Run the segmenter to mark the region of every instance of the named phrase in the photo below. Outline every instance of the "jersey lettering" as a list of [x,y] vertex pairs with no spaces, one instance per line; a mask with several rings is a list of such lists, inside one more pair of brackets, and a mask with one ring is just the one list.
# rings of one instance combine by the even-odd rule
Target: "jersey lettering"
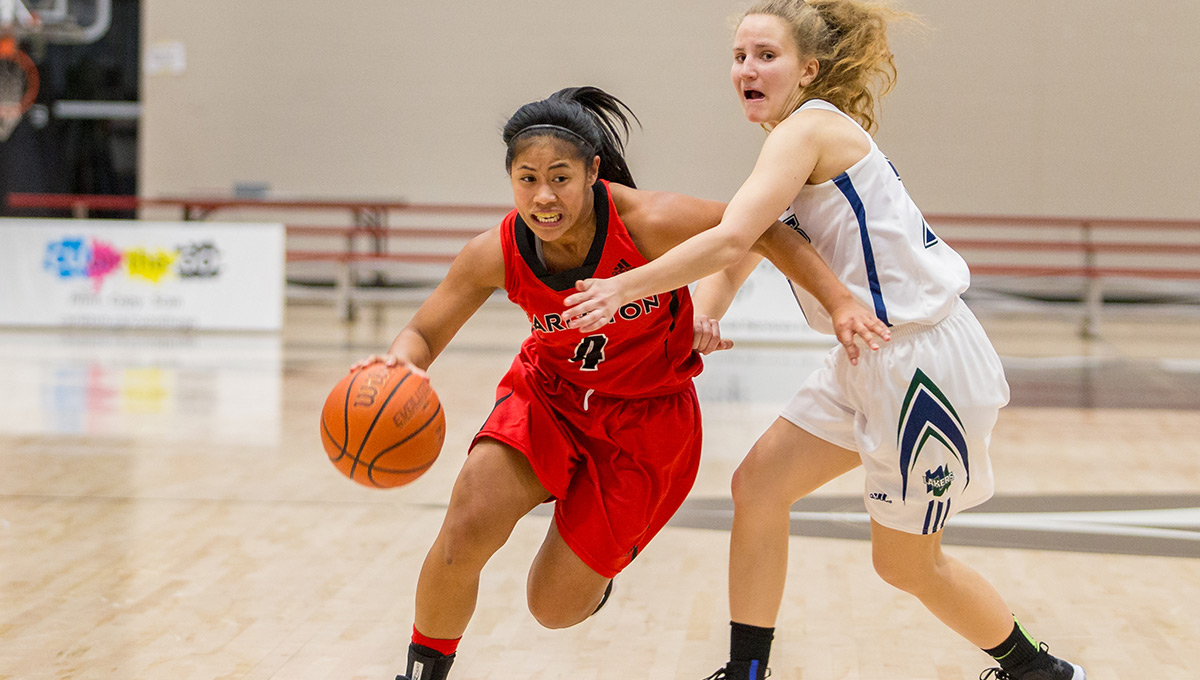
[[787,214],[781,221],[800,235],[811,244],[811,239],[807,233],[800,227],[798,218],[793,214]]
[[[923,240],[923,245],[927,249],[941,242],[922,216]],[[896,167],[890,160],[885,158],[892,171],[895,175],[896,179],[903,184],[902,180]],[[905,193],[908,193],[905,187]]]
[[625,320],[634,320],[641,316],[642,311],[642,307],[635,303],[628,303],[620,308],[618,311],[618,315]]
[[891,161],[885,157],[886,161],[892,170],[898,180],[902,180],[897,169]]
[[[622,306],[608,322],[613,323],[619,321],[633,321],[661,307],[661,301],[658,295],[653,295]],[[561,314],[552,313],[541,316],[534,314],[529,315],[532,330],[539,333],[547,334],[570,330]]]
[[574,356],[569,360],[573,363],[580,362],[580,370],[589,371],[594,371],[598,369],[599,364],[605,360],[604,348],[609,339],[603,334],[597,334],[584,337],[577,347]]

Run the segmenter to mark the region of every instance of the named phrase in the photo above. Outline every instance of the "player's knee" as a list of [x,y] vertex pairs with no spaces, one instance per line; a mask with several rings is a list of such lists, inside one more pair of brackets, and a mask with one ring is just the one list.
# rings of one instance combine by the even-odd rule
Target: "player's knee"
[[747,468],[745,461],[735,470],[731,480],[731,492],[735,507],[742,506],[746,504],[753,499],[753,473]]
[[537,622],[542,626],[548,629],[559,629],[566,628],[576,625],[586,619],[592,613],[585,607],[572,607],[563,602],[561,598],[539,589],[531,589],[528,594],[528,602],[529,610]]
[[745,511],[758,507],[790,507],[791,502],[778,484],[778,476],[766,462],[756,447],[752,449],[735,471],[731,481],[731,492],[736,509]]
[[503,545],[509,533],[505,527],[497,524],[494,513],[482,504],[472,503],[456,505],[452,512],[448,512],[443,525],[439,542],[442,548],[442,558],[446,564],[466,564],[484,561]]
[[933,572],[929,563],[924,560],[916,559],[909,559],[905,556],[876,550],[873,553],[873,565],[876,572],[886,583],[911,594],[919,595],[923,589],[928,588],[933,579]]

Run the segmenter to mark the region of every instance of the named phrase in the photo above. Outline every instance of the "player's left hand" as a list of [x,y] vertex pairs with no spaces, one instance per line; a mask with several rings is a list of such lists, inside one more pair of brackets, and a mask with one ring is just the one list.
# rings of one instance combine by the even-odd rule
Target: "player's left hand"
[[564,304],[568,306],[564,313],[564,318],[568,320],[567,327],[576,329],[583,333],[595,331],[607,324],[615,316],[621,305],[627,302],[614,279],[587,279],[575,282],[577,292],[565,298]]
[[711,354],[712,352],[731,349],[734,345],[733,340],[722,338],[718,320],[704,315],[696,314],[694,318],[694,328],[693,349],[703,355]]
[[871,311],[856,301],[850,301],[830,310],[834,331],[839,341],[843,346],[852,365],[857,365],[861,353],[859,341],[875,352],[881,348],[880,343],[890,341],[890,329]]

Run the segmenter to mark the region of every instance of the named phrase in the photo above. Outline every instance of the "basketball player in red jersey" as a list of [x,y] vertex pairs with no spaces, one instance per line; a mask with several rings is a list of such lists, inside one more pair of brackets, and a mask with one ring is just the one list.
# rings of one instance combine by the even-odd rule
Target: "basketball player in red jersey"
[[[646,263],[692,235],[719,224],[725,205],[680,195],[636,190],[623,156],[623,132],[630,128],[624,104],[597,88],[570,88],[520,108],[502,130],[516,208],[496,227],[470,241],[458,255],[446,276],[383,355],[369,357],[354,368],[377,362],[426,369],[468,319],[498,287],[527,313],[532,330],[497,390],[495,408],[477,435],[454,485],[444,523],[424,563],[417,583],[416,616],[405,679],[444,680],[476,604],[480,571],[488,559],[505,543],[517,521],[540,503],[555,500],[554,520],[528,574],[527,598],[531,614],[548,629],[573,626],[598,610],[611,591],[612,578],[640,553],[681,504],[694,482],[701,448],[700,413],[692,380],[702,369],[699,353],[714,350],[695,329],[687,287],[634,301],[618,309],[612,322],[591,335],[571,330],[560,312],[577,279],[611,276]],[[887,329],[850,295],[802,238],[781,225],[760,238],[756,251],[785,264],[788,276],[812,292],[831,312],[850,353],[856,356],[855,335],[874,347]]]

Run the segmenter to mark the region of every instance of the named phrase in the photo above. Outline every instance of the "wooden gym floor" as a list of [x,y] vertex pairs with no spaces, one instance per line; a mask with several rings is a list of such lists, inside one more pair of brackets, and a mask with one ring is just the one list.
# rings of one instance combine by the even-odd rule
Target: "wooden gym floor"
[[[450,488],[470,438],[491,407],[493,388],[528,328],[522,314],[497,297],[473,319],[430,372],[447,411],[449,431],[442,457],[428,474],[407,488],[385,491],[362,488],[342,478],[326,460],[318,439],[318,413],[325,394],[353,361],[384,348],[413,311],[412,305],[366,309],[354,324],[341,324],[328,306],[291,306],[282,337],[2,330],[0,339],[0,679],[387,680],[403,670],[417,570],[439,526]],[[993,438],[998,497],[949,523],[948,549],[993,581],[1028,628],[1057,653],[1085,664],[1092,680],[1193,678],[1200,661],[1200,314],[1108,310],[1101,340],[1079,340],[1071,314],[976,308],[1007,364],[1014,397]],[[711,359],[700,383],[706,422],[705,461],[691,499],[675,520],[617,581],[613,599],[597,617],[564,632],[541,630],[524,607],[525,572],[550,520],[542,508],[527,517],[484,572],[478,610],[460,650],[453,679],[703,678],[724,663],[728,638],[726,587],[730,473],[823,349],[747,345]],[[942,626],[913,599],[885,585],[871,569],[858,473],[851,473],[795,507],[789,581],[772,659],[773,677],[790,680],[974,679],[990,660]]]

